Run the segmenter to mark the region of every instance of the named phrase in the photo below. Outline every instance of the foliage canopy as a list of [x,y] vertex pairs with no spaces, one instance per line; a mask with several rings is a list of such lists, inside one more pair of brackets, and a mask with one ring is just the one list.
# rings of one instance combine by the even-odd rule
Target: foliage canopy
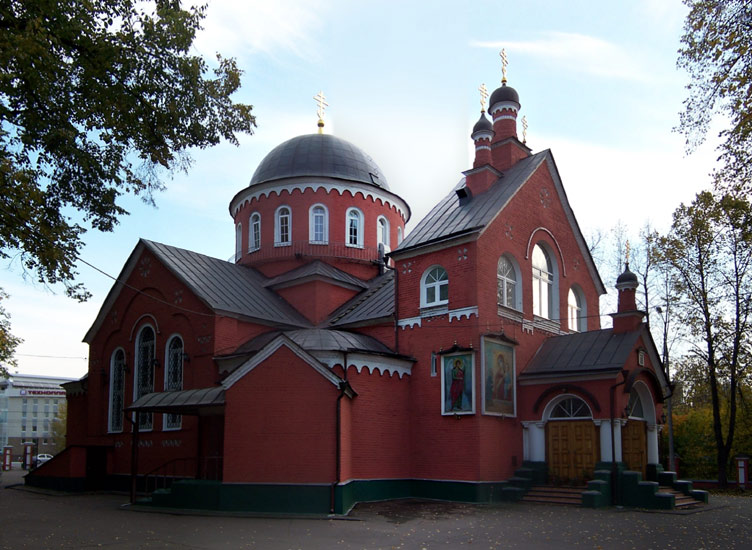
[[728,118],[729,126],[720,131],[721,144],[720,149],[722,166],[716,173],[717,181],[747,185],[752,181],[752,31],[752,3],[748,0],[684,0],[690,11],[686,19],[678,61],[679,67],[686,69],[690,77],[684,111],[681,115],[679,130],[686,135],[688,148],[692,150],[704,140],[715,115],[720,114]]
[[236,133],[252,133],[255,122],[250,105],[233,102],[230,96],[240,87],[240,72],[234,60],[217,56],[218,62],[212,73],[203,58],[189,53],[204,14],[204,8],[182,9],[178,0],[161,0],[151,3],[128,0],[10,0],[0,4],[0,258],[19,254],[25,269],[35,273],[41,283],[63,283],[69,295],[85,300],[86,291],[75,280],[75,259],[87,227],[110,232],[121,215],[128,214],[116,200],[129,192],[152,202],[152,193],[162,188],[164,176],[190,166],[190,149],[212,146],[224,139],[237,144]]

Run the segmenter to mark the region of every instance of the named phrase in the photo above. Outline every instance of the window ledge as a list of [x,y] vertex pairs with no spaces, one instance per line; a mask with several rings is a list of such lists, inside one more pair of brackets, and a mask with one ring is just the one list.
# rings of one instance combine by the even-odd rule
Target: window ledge
[[291,243],[289,242],[275,242],[274,245],[276,247],[287,247],[291,246]]
[[533,325],[535,328],[556,334],[560,334],[561,330],[560,323],[552,320],[534,315],[533,318]]
[[448,313],[448,303],[443,304],[434,305],[426,306],[422,306],[420,309],[420,317],[424,318],[429,317],[442,315]]
[[497,311],[499,316],[501,316],[518,322],[522,322],[523,318],[523,312],[500,304],[497,304],[498,309]]

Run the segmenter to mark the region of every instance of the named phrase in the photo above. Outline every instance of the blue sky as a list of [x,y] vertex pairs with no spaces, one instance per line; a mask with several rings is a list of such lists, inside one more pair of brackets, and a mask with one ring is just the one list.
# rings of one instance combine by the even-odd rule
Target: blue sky
[[[570,201],[584,234],[607,230],[620,220],[635,233],[647,222],[665,230],[675,208],[707,185],[716,154],[709,143],[687,158],[681,136],[673,132],[685,93],[686,75],[676,69],[676,55],[686,10],[679,0],[528,2],[396,2],[212,0],[195,51],[211,59],[216,51],[235,57],[245,73],[237,100],[253,104],[258,126],[254,136],[241,136],[239,148],[227,144],[195,153],[191,170],[168,181],[168,190],[156,196],[157,209],[129,197],[122,204],[131,212],[111,234],[88,233],[82,258],[115,277],[140,237],[228,259],[234,251],[234,231],[227,205],[234,194],[247,185],[257,164],[275,145],[294,136],[316,131],[316,105],[312,98],[321,89],[327,97],[326,131],[352,142],[371,155],[383,171],[392,189],[410,204],[413,215],[408,232],[472,165],[470,131],[480,112],[478,88],[482,82],[492,91],[501,83],[500,49],[505,47],[509,61],[507,82],[519,92],[522,114],[528,119],[527,143],[535,151],[552,149]],[[82,264],[79,275],[94,297],[84,305],[66,299],[59,288],[45,288],[24,275],[17,260],[0,269],[0,286],[12,295],[5,305],[12,317],[13,332],[25,340],[18,350],[18,372],[79,377],[86,373],[88,349],[82,341],[113,281]],[[603,271],[605,285],[613,286]]]

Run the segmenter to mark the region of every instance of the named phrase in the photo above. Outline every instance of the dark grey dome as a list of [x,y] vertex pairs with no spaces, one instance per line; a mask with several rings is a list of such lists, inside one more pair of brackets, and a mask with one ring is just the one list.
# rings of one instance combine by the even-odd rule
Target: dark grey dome
[[310,134],[293,138],[277,146],[261,161],[251,180],[250,185],[294,177],[317,176],[334,178],[371,184],[384,189],[389,189],[386,179],[372,158],[356,146],[344,140],[328,134]]
[[493,127],[492,123],[486,116],[484,110],[481,114],[480,119],[476,123],[473,128],[472,134],[481,131],[492,131]]
[[628,262],[625,266],[625,269],[623,273],[619,275],[616,282],[618,286],[633,286],[637,287],[639,285],[638,278],[636,274],[630,271]]
[[497,103],[505,101],[509,101],[517,103],[519,106],[519,96],[517,92],[514,88],[510,87],[503,83],[502,86],[496,89],[492,94],[490,98],[489,105],[491,107]]

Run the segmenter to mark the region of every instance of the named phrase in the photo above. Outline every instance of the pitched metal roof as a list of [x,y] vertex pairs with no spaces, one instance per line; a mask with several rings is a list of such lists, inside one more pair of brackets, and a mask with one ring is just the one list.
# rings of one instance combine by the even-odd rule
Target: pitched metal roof
[[214,407],[221,407],[225,405],[225,389],[219,386],[200,389],[150,393],[141,397],[124,410],[129,411],[183,414],[197,414],[201,411]]
[[180,279],[201,299],[214,311],[247,317],[282,325],[305,327],[311,326],[310,322],[279,296],[265,287],[266,278],[254,269],[190,251],[142,239],[141,242],[150,250]]
[[396,355],[386,346],[374,338],[363,334],[329,329],[302,329],[287,331],[273,331],[257,336],[239,347],[233,354],[254,353],[262,349],[279,335],[283,334],[303,349],[309,352],[322,351],[356,351],[386,355]]
[[357,295],[333,312],[328,321],[329,326],[339,326],[352,325],[385,318],[394,315],[394,274],[392,270],[370,281],[369,288]]
[[464,178],[454,187],[452,191],[431,210],[408,235],[396,250],[397,253],[415,247],[442,240],[447,237],[460,235],[481,229],[487,225],[509,201],[546,158],[550,157],[550,151],[547,150],[522,159],[505,172],[499,183],[494,185],[486,192],[461,203],[455,191],[465,185]]
[[368,283],[327,263],[320,260],[316,260],[278,276],[267,280],[263,285],[272,288],[290,282],[311,278],[327,279],[364,289],[368,288]]
[[562,375],[583,373],[618,372],[625,366],[629,355],[634,349],[642,330],[614,334],[611,328],[597,331],[592,331],[552,337],[545,340],[534,357],[520,375],[520,379],[554,375]]

